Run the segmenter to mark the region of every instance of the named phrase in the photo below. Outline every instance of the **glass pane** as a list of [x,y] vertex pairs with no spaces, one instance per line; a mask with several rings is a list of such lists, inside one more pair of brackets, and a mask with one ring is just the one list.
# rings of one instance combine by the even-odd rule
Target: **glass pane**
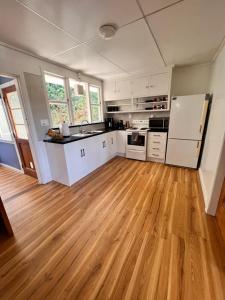
[[15,125],[17,136],[19,138],[24,139],[28,139],[27,133],[26,130],[25,125]]
[[89,88],[90,100],[91,104],[100,104],[99,87],[89,86]]
[[99,105],[92,105],[91,108],[91,114],[92,122],[101,122],[101,109]]
[[7,93],[7,98],[11,109],[18,108],[22,107],[20,105],[20,103],[19,98],[17,93],[16,91],[14,92]]
[[53,126],[54,127],[58,127],[59,125],[65,121],[65,122],[69,123],[69,116],[68,105],[66,104],[58,104],[50,103],[50,110],[52,118]]
[[4,108],[1,99],[0,100],[0,138],[8,141],[12,141],[12,136],[11,134],[9,125]]
[[[75,124],[79,124],[84,120],[88,120],[88,106],[86,94],[86,84],[84,83],[78,82],[74,80],[70,79],[69,81],[70,85],[70,92],[72,104],[72,108],[74,121]],[[82,86],[84,88],[79,88]]]
[[48,97],[49,100],[60,101],[66,101],[65,87],[64,83],[64,79],[62,78],[49,75],[45,75],[45,79],[47,91]]
[[13,118],[15,124],[23,124],[25,123],[24,120],[21,109],[15,109],[11,110],[11,111]]

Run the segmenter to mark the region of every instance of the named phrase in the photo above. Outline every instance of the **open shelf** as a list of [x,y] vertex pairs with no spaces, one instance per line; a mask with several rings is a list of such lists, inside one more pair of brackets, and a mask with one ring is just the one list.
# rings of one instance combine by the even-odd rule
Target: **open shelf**
[[[106,103],[106,107],[107,113],[112,114],[131,113],[144,112],[148,113],[155,112],[169,111],[170,103],[168,96],[169,95],[161,95],[157,96],[153,96],[137,98],[128,99],[114,100],[108,100]],[[147,107],[149,108],[153,108],[151,109],[142,109]],[[153,101],[156,100],[158,101]]]

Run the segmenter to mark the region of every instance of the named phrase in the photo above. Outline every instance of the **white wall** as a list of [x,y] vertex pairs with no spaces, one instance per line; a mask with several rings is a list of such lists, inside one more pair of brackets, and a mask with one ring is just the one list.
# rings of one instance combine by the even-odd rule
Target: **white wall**
[[175,96],[191,95],[198,94],[203,94],[208,92],[211,70],[211,64],[207,63],[208,64],[201,64],[189,66],[180,67],[176,67],[173,69],[172,86],[172,95]]
[[223,180],[225,173],[225,155],[224,150],[225,128],[225,47],[224,47],[213,65],[212,71],[212,75],[210,83],[210,90],[213,94],[213,99],[209,122],[208,127],[205,144],[202,160],[199,172],[204,196],[206,213],[215,215]]
[[[30,134],[29,139],[30,144],[35,164],[37,170],[38,178],[40,183],[48,183],[51,179],[51,175],[44,143],[42,141],[38,141],[37,133],[35,129],[35,124],[34,122],[30,104],[26,85],[24,76],[24,72],[31,73],[37,75],[42,75],[43,71],[46,71],[64,76],[72,78],[77,79],[77,73],[72,71],[68,69],[45,61],[23,53],[7,47],[0,45],[0,74],[4,75],[10,75],[15,76],[19,78],[20,87],[22,94],[23,106],[25,110],[28,125]],[[85,75],[81,75],[81,80],[97,85],[101,84],[101,81],[91,77]]]

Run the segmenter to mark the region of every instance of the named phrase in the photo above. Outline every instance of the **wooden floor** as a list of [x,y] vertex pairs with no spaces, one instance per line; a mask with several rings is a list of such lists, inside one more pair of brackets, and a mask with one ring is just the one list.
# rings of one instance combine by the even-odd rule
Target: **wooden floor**
[[71,188],[55,183],[40,186],[31,178],[0,167],[0,192],[5,198],[5,205],[15,233],[15,238],[0,242],[0,299],[117,299],[161,299],[220,300],[225,299],[225,248],[214,218],[205,216],[197,172],[192,170],[171,167],[159,164],[116,158]]

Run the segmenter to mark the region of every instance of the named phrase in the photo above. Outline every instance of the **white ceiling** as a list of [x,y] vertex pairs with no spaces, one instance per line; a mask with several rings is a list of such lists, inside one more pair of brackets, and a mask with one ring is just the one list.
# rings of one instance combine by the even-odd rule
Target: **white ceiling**
[[[119,0],[1,0],[0,5],[0,41],[43,57],[50,59],[86,73],[103,79],[121,76],[160,72],[168,65],[175,64],[180,65],[207,62],[211,60],[222,41],[225,33],[225,0]],[[98,27],[106,23],[116,23],[119,27],[117,34],[112,40],[104,41],[98,35]]]

